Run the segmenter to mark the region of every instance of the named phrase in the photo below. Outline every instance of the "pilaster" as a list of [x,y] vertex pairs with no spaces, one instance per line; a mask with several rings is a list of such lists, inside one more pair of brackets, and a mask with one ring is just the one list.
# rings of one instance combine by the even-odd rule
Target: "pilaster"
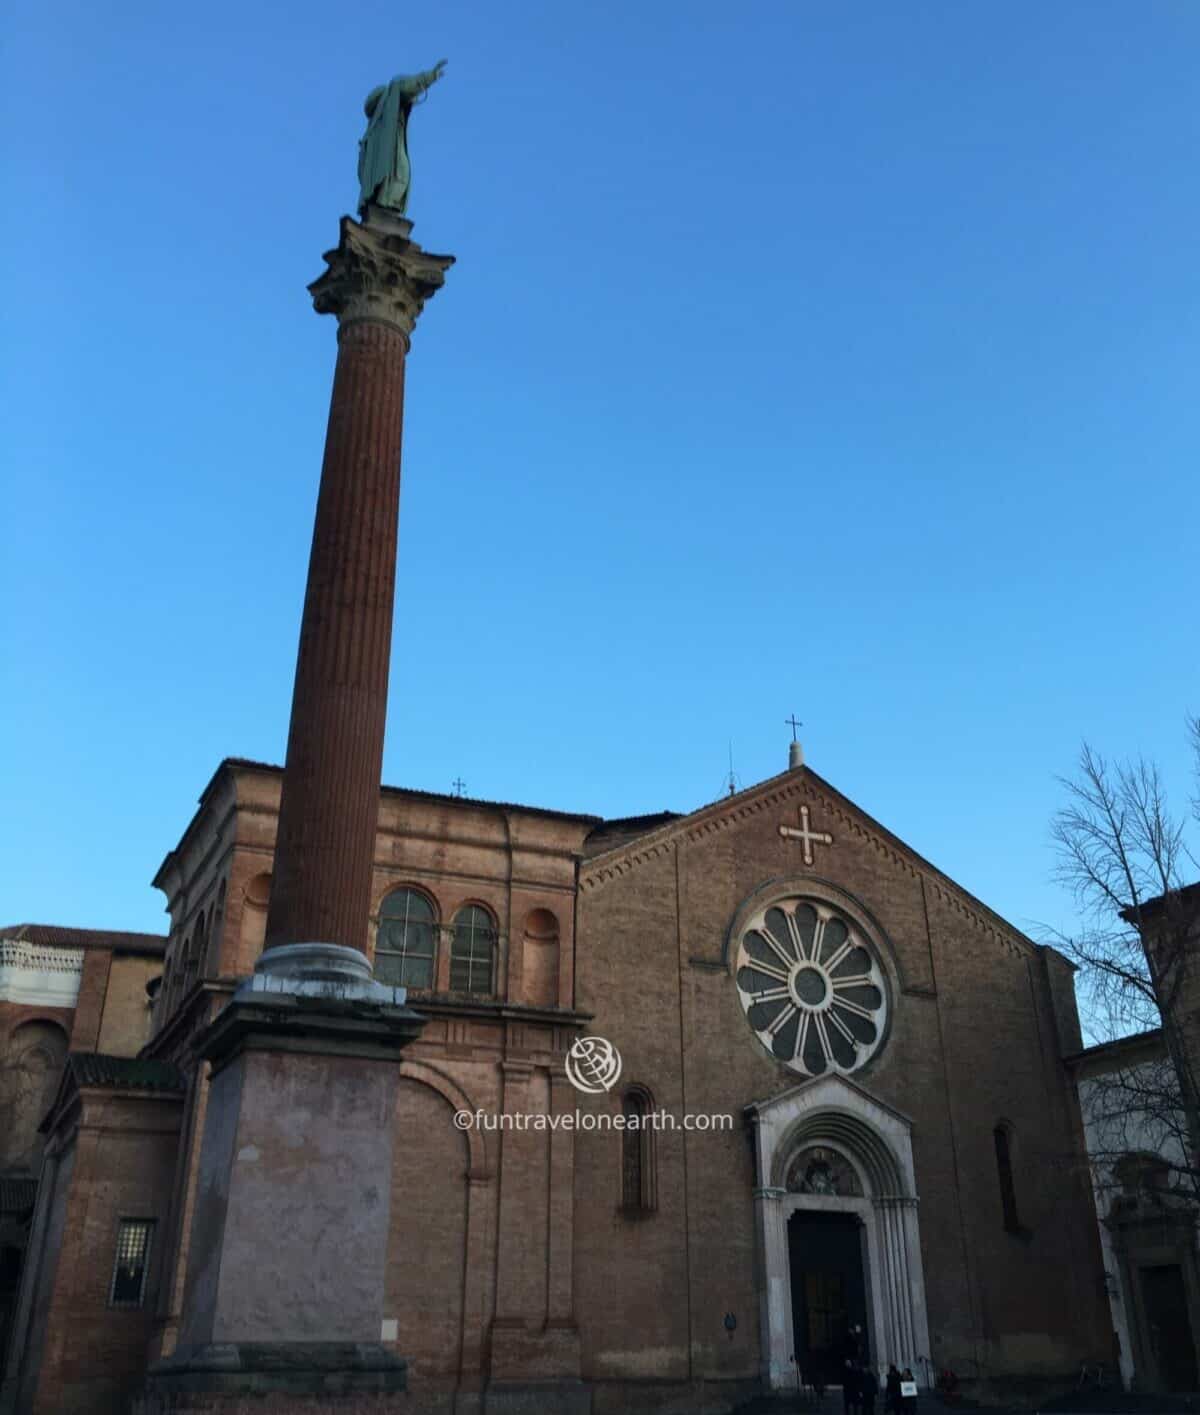
[[[573,1304],[574,1204],[575,1131],[565,1126],[550,1132],[548,1261],[548,1324],[567,1331],[575,1332]],[[552,1115],[560,1118],[574,1113],[578,1094],[564,1074],[552,1073],[550,1080],[550,1108]]]
[[[526,1237],[534,1221],[530,1203],[532,1196],[527,1174],[531,1131],[516,1129],[514,1120],[500,1134],[499,1198],[496,1315],[493,1325],[493,1370],[496,1362],[497,1329],[510,1328],[524,1335],[530,1325],[533,1275],[530,1271],[529,1246]],[[533,1067],[530,1062],[510,1060],[501,1063],[503,1082],[503,1115],[514,1118],[529,1113],[529,1090]]]

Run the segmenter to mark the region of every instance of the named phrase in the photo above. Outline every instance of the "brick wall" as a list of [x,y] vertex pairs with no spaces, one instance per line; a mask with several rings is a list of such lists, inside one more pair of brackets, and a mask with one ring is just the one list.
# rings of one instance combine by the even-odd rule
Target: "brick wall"
[[[176,1098],[104,1091],[83,1091],[77,1127],[67,1141],[61,1163],[70,1170],[69,1182],[56,1186],[50,1223],[62,1240],[48,1243],[48,1259],[38,1285],[39,1312],[29,1344],[31,1359],[22,1374],[30,1415],[81,1415],[121,1408],[141,1382],[162,1263],[161,1240],[175,1160],[181,1104]],[[120,1219],[145,1218],[156,1220],[145,1302],[135,1311],[111,1308],[108,1301]]]
[[163,972],[162,957],[118,954],[113,957],[108,977],[95,1050],[111,1055],[131,1057],[136,1055],[148,1040],[150,1029],[150,1009],[146,983]]
[[[892,956],[893,1014],[887,1045],[854,1078],[875,1097],[911,1118],[920,1204],[920,1228],[933,1360],[965,1375],[1076,1369],[1082,1356],[1106,1349],[1099,1265],[1071,1095],[1059,1055],[1064,997],[1052,995],[1041,953],[861,818],[844,801],[806,778],[772,802],[751,792],[697,826],[662,831],[659,838],[585,866],[579,907],[578,1004],[596,1015],[591,1029],[617,1043],[626,1064],[622,1080],[642,1082],[662,1107],[741,1114],[742,1106],[795,1086],[803,1079],[764,1053],[743,1016],[723,953],[730,921],[743,900],[767,880],[818,876],[845,889],[878,921]],[[658,1211],[638,1221],[618,1216],[619,1148],[612,1135],[580,1136],[577,1173],[578,1310],[586,1375],[718,1380],[754,1374],[760,1348],[750,1159],[742,1134],[658,1135]],[[1003,1120],[1015,1135],[1019,1204],[1028,1235],[1008,1233],[1003,1224],[992,1130]],[[807,801],[815,828],[834,834],[810,868],[777,827]],[[721,1324],[727,1310],[738,1318],[732,1340]]]
[[101,1025],[113,954],[111,950],[94,948],[85,951],[82,977],[74,1015],[74,1023],[71,1038],[71,1051],[97,1051]]

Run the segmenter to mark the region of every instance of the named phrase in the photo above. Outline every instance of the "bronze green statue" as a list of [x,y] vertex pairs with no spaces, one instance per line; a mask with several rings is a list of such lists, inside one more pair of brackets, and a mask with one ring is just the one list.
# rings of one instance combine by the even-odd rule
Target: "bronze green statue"
[[412,108],[442,75],[447,63],[441,59],[432,69],[412,76],[396,76],[388,84],[374,88],[363,103],[368,122],[359,146],[358,176],[360,184],[359,213],[364,214],[369,203],[403,216],[412,180],[407,147],[407,124]]

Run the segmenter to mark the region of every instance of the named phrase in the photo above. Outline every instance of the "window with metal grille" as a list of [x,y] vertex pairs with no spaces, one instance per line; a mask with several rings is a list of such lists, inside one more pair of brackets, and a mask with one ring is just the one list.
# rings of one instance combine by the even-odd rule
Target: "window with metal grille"
[[128,1219],[120,1221],[109,1302],[112,1307],[141,1308],[144,1299],[151,1247],[151,1240],[155,1221],[148,1219]]
[[375,973],[377,979],[386,984],[425,989],[434,987],[436,937],[434,908],[428,898],[415,890],[406,888],[393,891],[383,901],[376,940]]
[[489,995],[493,990],[493,977],[496,946],[496,931],[492,918],[484,908],[470,904],[460,910],[454,919],[450,973],[451,990]]

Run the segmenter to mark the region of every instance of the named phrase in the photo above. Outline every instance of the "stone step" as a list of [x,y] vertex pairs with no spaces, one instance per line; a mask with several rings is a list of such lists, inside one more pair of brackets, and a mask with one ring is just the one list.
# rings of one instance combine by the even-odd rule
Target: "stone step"
[[[798,1392],[756,1396],[735,1408],[731,1415],[843,1415],[844,1404],[840,1388],[829,1391],[818,1397],[810,1387]],[[881,1408],[877,1402],[877,1411]]]

